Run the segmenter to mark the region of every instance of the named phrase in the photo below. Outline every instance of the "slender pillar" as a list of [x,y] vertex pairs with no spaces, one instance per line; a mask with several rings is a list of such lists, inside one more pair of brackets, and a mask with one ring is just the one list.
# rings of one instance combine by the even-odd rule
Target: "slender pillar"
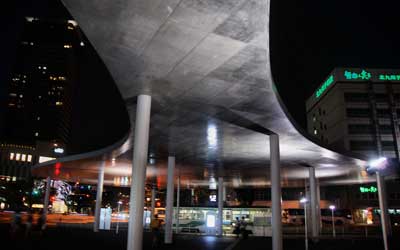
[[280,163],[279,140],[279,136],[276,134],[272,134],[269,136],[270,144],[270,164],[271,192],[272,224],[272,250],[282,250],[282,238],[281,205],[281,190],[280,167]]
[[384,177],[377,170],[376,175],[377,181],[378,195],[381,219],[382,233],[384,245],[384,250],[388,250],[388,230],[387,224],[388,222],[387,217],[388,219],[387,212],[387,208],[385,190],[385,184]]
[[144,202],[146,169],[148,149],[149,128],[150,122],[151,100],[151,96],[145,95],[139,95],[138,98],[136,114],[135,130],[133,150],[134,150],[132,170],[132,179],[130,195],[129,221],[128,232],[127,250],[142,250],[143,224]]
[[318,226],[319,222],[318,221],[318,217],[319,203],[317,200],[317,186],[315,174],[315,170],[312,166],[309,169],[309,173],[310,193],[310,199],[311,225],[311,237],[314,239],[318,237],[319,233]]
[[317,195],[317,203],[318,207],[317,212],[317,220],[318,230],[318,234],[322,233],[321,232],[322,225],[321,214],[321,207],[320,203],[321,199],[320,190],[320,184],[319,179],[316,179]]
[[156,191],[156,187],[154,186],[152,187],[151,198],[151,218],[153,218],[155,214],[155,207]]
[[165,225],[165,236],[164,241],[167,245],[172,243],[172,236],[173,210],[174,188],[174,175],[175,161],[175,157],[173,156],[169,156],[168,158],[167,187],[166,208]]
[[97,190],[96,198],[95,211],[94,232],[99,232],[100,216],[102,201],[102,197],[103,189],[104,177],[105,159],[103,159],[100,166],[98,175]]
[[218,209],[217,226],[218,226],[217,233],[218,236],[222,236],[223,234],[223,195],[223,177],[219,177],[218,180]]
[[45,222],[46,224],[48,211],[49,201],[50,190],[51,180],[49,175],[46,179],[46,188],[44,200],[43,214],[44,216],[44,224]]
[[180,176],[179,174],[177,181],[177,200],[176,205],[177,203],[176,221],[176,233],[179,233],[179,219],[180,203]]

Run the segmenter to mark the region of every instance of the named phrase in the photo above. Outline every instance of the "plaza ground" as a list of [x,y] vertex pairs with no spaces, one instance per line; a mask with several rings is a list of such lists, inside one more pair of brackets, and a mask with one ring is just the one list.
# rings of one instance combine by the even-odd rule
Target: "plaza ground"
[[[71,250],[104,249],[125,250],[127,242],[127,223],[121,223],[118,235],[114,227],[108,231],[93,232],[93,223],[82,224],[66,223],[58,223],[53,225],[49,225],[45,232],[41,235],[38,230],[33,230],[31,236],[26,236],[23,230],[13,237],[10,233],[10,223],[0,223],[0,242],[7,243],[9,249],[34,250],[38,249],[45,250]],[[196,250],[261,250],[271,249],[271,237],[250,237],[246,239],[238,239],[233,236],[219,237],[196,234],[181,234],[179,235],[174,235],[174,243],[170,245],[161,245],[158,249],[166,250],[171,249],[181,250],[185,249]],[[377,235],[369,235],[367,239],[364,234],[354,235],[347,234],[343,235],[338,234],[336,239],[333,239],[331,235],[326,234],[321,237],[318,243],[313,243],[310,241],[309,250],[317,249],[330,250],[354,250],[358,249],[367,250],[378,250],[383,249],[382,239]],[[290,234],[285,234],[283,242],[284,250],[300,250],[304,249],[304,238],[301,234],[294,233]],[[391,240],[391,249],[400,249],[399,230],[395,228],[394,235]],[[155,249],[151,247],[151,233],[145,231],[143,237],[143,249]]]

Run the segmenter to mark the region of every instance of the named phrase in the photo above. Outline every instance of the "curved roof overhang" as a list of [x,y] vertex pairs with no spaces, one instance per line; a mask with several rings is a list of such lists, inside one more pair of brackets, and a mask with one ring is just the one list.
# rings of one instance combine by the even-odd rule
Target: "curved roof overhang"
[[[236,185],[269,185],[268,169],[269,159],[268,133],[277,133],[280,139],[281,164],[284,184],[301,183],[307,176],[307,167],[314,167],[321,184],[336,184],[369,182],[373,180],[361,171],[367,162],[348,152],[337,152],[311,138],[295,124],[281,102],[271,72],[269,38],[269,0],[202,1],[154,0],[86,1],[64,0],[65,5],[100,55],[116,82],[130,112],[132,128],[135,122],[136,98],[139,94],[152,95],[152,104],[149,153],[157,162],[147,169],[154,168],[158,171],[148,171],[149,181],[164,185],[165,161],[169,153],[175,154],[181,176],[190,185],[207,185],[218,176],[226,176],[226,182]],[[89,158],[84,153],[77,162],[71,156],[60,160],[71,178],[89,173],[86,180],[96,182],[100,156]],[[122,163],[119,169],[116,163],[107,165],[106,180],[122,175],[130,177],[131,151],[127,151],[115,160]],[[51,166],[51,162],[36,166],[33,170],[34,174],[41,175]],[[99,156],[105,152],[93,152]],[[129,135],[128,144],[133,140]]]

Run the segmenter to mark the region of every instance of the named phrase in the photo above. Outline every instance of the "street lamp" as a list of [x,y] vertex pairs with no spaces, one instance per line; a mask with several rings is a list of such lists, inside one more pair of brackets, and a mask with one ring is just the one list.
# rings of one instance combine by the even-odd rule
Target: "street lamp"
[[329,208],[331,209],[332,219],[332,227],[333,237],[336,237],[335,227],[334,216],[334,211],[336,207],[334,205],[330,205]]
[[305,232],[305,250],[308,250],[308,234],[307,230],[308,232],[307,225],[307,202],[308,202],[306,198],[302,198],[300,201],[304,206],[304,216]]
[[119,227],[120,211],[120,206],[122,203],[122,201],[118,201],[117,214],[117,223],[116,230],[116,234],[118,234]]

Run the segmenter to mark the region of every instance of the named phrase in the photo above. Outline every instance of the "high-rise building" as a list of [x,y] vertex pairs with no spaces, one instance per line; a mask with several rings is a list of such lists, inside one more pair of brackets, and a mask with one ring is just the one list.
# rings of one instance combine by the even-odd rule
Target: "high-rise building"
[[72,94],[75,89],[78,77],[78,65],[77,60],[79,52],[85,45],[76,22],[71,20],[41,19],[33,17],[26,17],[23,31],[17,53],[17,58],[7,90],[7,97],[3,124],[0,139],[1,144],[0,175],[10,178],[28,177],[30,171],[25,171],[26,167],[44,159],[43,157],[54,158],[66,152],[70,136],[71,120]]
[[398,118],[400,114],[400,70],[384,69],[340,68],[335,68],[320,85],[306,103],[308,129],[309,133],[316,137],[324,143],[333,147],[347,150],[366,155],[371,158],[379,156],[393,157],[398,157],[400,152],[399,143],[399,123]]

